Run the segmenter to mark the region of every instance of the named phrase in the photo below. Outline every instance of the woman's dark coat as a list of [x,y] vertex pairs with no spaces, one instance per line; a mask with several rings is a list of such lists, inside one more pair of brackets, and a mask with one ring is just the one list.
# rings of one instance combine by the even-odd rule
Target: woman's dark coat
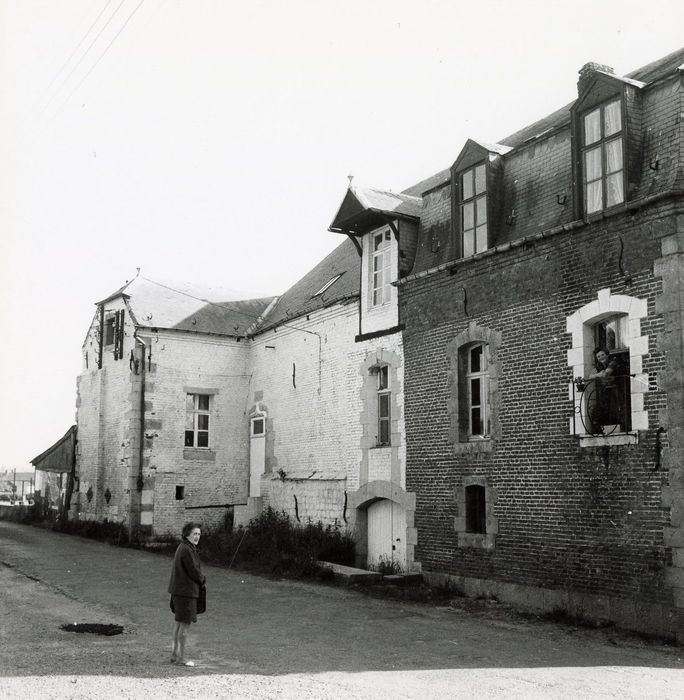
[[168,592],[173,595],[195,598],[199,597],[201,585],[206,581],[201,569],[201,565],[197,549],[189,540],[183,539],[175,552]]

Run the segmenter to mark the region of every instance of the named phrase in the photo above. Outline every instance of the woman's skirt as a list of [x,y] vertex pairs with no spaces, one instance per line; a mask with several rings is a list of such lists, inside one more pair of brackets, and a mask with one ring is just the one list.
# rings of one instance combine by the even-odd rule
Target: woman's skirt
[[197,623],[197,598],[194,598],[182,596],[172,595],[170,605],[171,609],[174,613],[176,622],[187,623]]

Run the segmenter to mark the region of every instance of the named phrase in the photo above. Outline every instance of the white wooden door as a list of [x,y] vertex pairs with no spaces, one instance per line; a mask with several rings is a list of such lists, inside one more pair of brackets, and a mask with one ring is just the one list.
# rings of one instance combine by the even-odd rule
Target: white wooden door
[[404,509],[398,504],[388,500],[380,500],[370,505],[367,511],[368,523],[368,567],[377,565],[380,560],[397,564],[400,569],[405,571],[406,559],[406,519]]

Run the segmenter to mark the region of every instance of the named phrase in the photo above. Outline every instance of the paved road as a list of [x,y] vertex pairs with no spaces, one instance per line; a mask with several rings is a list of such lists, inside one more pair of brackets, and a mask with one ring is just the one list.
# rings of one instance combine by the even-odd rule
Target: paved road
[[[166,591],[171,559],[146,552],[118,548],[80,538],[0,521],[0,696],[25,698],[212,697],[249,698],[457,698],[475,696],[486,698],[684,698],[684,649],[645,643],[615,635],[525,620],[505,614],[479,615],[460,610],[378,600],[339,588],[271,580],[208,566],[208,611],[193,628],[189,655],[198,661],[194,669],[178,668],[168,662],[172,621]],[[59,626],[75,621],[123,624],[125,634],[111,637],[63,632]]]

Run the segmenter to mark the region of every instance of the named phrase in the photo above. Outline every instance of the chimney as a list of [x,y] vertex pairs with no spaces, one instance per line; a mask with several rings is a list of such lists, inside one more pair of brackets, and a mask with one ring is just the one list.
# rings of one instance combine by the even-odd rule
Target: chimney
[[593,78],[596,72],[600,71],[605,73],[616,74],[613,68],[609,66],[593,62],[587,62],[579,71],[579,77],[577,85],[578,89],[578,94],[582,94],[586,87]]

